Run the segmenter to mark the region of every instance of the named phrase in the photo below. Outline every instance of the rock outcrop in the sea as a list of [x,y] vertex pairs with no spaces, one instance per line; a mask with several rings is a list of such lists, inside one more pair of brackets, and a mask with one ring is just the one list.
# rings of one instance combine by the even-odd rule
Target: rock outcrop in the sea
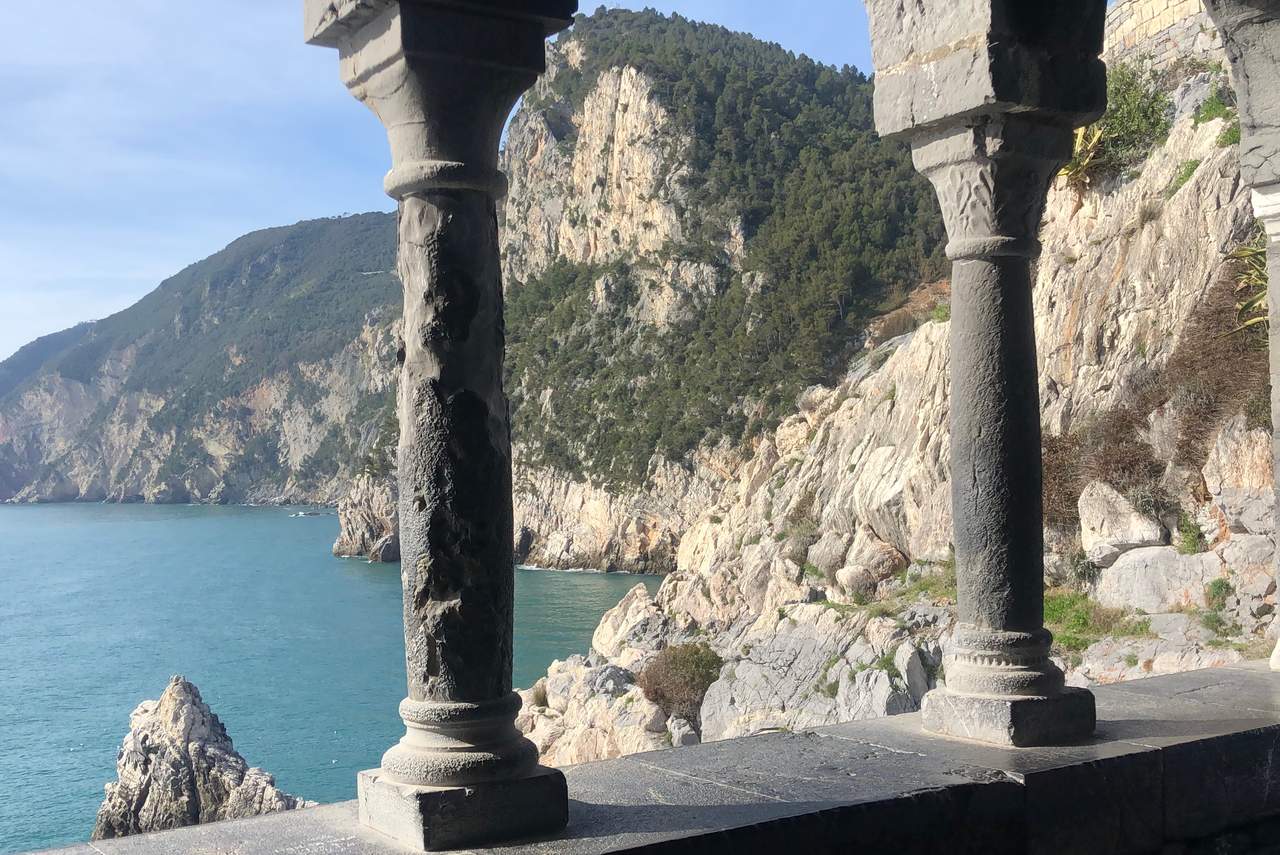
[[332,550],[334,555],[340,557],[364,557],[371,561],[392,563],[400,561],[396,480],[392,477],[377,477],[366,473],[356,476],[348,493],[339,503],[337,510],[341,530]]
[[[638,676],[663,647],[703,639],[724,659],[720,676],[707,691],[695,726],[703,740],[912,710],[926,690],[945,681],[940,655],[952,629],[955,591],[949,544],[947,321],[943,312],[912,333],[888,341],[856,360],[840,384],[805,391],[794,414],[756,444],[752,457],[725,478],[725,489],[679,537],[677,567],[652,598],[638,588],[603,619],[587,654],[557,664],[527,693],[520,723],[552,763],[583,762],[668,743],[675,725],[642,701]],[[1225,120],[1195,121],[1192,104],[1140,170],[1084,191],[1059,185],[1049,195],[1035,295],[1046,438],[1089,428],[1128,407],[1152,406],[1133,415],[1123,445],[1151,458],[1155,493],[1120,489],[1106,481],[1080,483],[1077,523],[1047,530],[1046,581],[1075,588],[1055,594],[1055,606],[1079,609],[1070,626],[1060,627],[1057,654],[1072,683],[1106,682],[1227,663],[1262,652],[1276,632],[1270,426],[1256,424],[1239,386],[1242,362],[1195,361],[1186,344],[1217,339],[1205,331],[1225,305],[1234,326],[1230,252],[1251,237],[1253,218],[1235,147],[1221,143]],[[1178,415],[1205,399],[1196,421]],[[1249,393],[1266,401],[1265,383]]]
[[91,839],[100,840],[300,808],[316,804],[278,790],[271,774],[250,765],[235,749],[222,723],[202,699],[197,688],[181,677],[173,677],[159,699],[144,701],[131,713],[130,726],[117,758],[118,781],[106,785],[106,794],[98,813]]

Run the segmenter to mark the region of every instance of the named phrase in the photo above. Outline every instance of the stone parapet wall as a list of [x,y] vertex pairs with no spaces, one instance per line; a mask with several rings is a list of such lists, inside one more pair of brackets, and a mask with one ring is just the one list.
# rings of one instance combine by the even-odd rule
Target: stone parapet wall
[[1121,0],[1107,11],[1105,60],[1109,62],[1148,60],[1158,70],[1168,67],[1184,56],[1202,59],[1210,63],[1221,62],[1226,65],[1221,36],[1205,9],[1203,0]]

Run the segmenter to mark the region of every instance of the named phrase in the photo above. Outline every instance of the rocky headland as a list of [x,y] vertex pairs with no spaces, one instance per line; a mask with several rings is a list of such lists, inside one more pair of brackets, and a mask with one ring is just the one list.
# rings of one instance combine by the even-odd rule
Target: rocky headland
[[200,696],[198,689],[182,677],[174,676],[158,700],[143,701],[130,715],[130,729],[123,742],[117,760],[118,781],[107,784],[91,839],[100,840],[307,807],[316,804],[278,790],[272,775],[248,764],[236,750],[224,726]]

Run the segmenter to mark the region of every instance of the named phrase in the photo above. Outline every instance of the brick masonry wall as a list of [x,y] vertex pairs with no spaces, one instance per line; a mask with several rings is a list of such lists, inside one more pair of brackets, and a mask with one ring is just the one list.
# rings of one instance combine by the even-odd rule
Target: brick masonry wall
[[1221,37],[1204,8],[1203,0],[1121,0],[1108,10],[1106,22],[1106,46],[1103,57],[1109,62],[1124,61],[1132,62],[1149,59],[1154,68],[1164,69],[1183,56],[1199,57],[1210,63],[1220,62],[1227,65]]

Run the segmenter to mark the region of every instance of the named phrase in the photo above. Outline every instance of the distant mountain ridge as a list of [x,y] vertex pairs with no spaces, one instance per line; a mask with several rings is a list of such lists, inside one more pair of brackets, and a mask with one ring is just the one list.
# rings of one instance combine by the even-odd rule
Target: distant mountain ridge
[[170,278],[136,304],[109,317],[39,339],[0,364],[0,498],[26,500],[201,501],[311,501],[336,499],[352,473],[368,427],[387,404],[392,376],[390,325],[399,312],[399,287],[394,275],[395,215],[372,213],[311,221],[253,232]]

